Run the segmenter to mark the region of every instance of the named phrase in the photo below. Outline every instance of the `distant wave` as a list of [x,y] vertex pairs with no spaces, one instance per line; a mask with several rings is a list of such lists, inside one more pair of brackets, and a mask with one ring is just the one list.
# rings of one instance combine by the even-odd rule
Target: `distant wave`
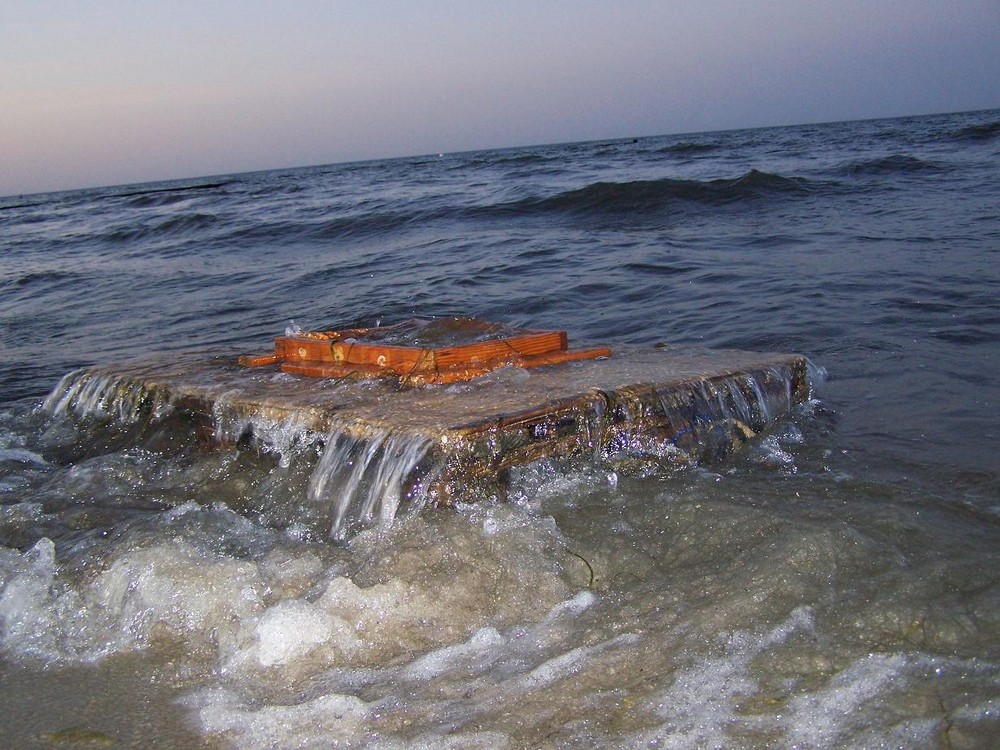
[[[45,205],[44,201],[26,202],[4,204],[0,204],[0,211],[5,211],[9,210],[30,208]],[[11,200],[20,200],[21,198],[17,196],[11,196],[5,199],[0,197],[0,201]]]
[[304,241],[322,241],[354,237],[375,236],[391,232],[411,223],[433,220],[438,217],[434,213],[415,210],[395,212],[389,211],[371,212],[306,221],[268,221],[258,220],[232,227],[226,239],[231,242],[255,242],[266,241],[283,245]]
[[184,192],[174,191],[160,193],[142,194],[136,196],[129,201],[128,205],[139,208],[167,206],[186,201],[191,199],[191,196],[187,195]]
[[472,206],[437,202],[400,203],[385,206],[382,210],[345,215],[336,215],[308,221],[256,221],[232,228],[227,239],[234,242],[270,240],[285,244],[303,240],[310,241],[376,236],[394,232],[407,227],[421,227],[437,222],[502,219],[520,216],[529,217],[554,213],[573,214],[609,214],[657,211],[692,203],[711,206],[720,206],[747,201],[762,200],[783,195],[803,195],[811,193],[817,187],[804,178],[792,178],[753,170],[738,178],[703,181],[670,179],[619,182],[599,182],[547,196],[534,196],[512,201]]
[[104,235],[103,239],[113,242],[127,242],[139,240],[151,240],[161,237],[175,237],[197,232],[208,228],[216,224],[219,220],[213,213],[195,212],[172,216],[158,223],[142,225],[131,224],[114,228]]
[[656,153],[664,154],[683,155],[690,155],[715,151],[721,147],[718,143],[710,142],[688,142],[684,141],[657,149]]
[[755,170],[751,171],[738,178],[702,181],[670,179],[621,182],[597,182],[576,190],[566,191],[550,197],[525,199],[503,206],[508,212],[531,213],[549,211],[588,212],[610,212],[656,210],[683,202],[692,202],[706,205],[717,206],[781,195],[810,193],[811,189],[809,181],[803,178],[791,178]]
[[380,211],[365,213],[359,216],[350,216],[328,219],[310,226],[307,232],[308,236],[318,239],[326,239],[346,237],[354,235],[367,235],[391,232],[411,222],[415,222],[425,217],[429,219],[432,215],[419,212],[409,213],[405,211]]
[[556,160],[555,157],[534,153],[518,153],[482,161],[491,164],[531,164],[551,162]]
[[165,205],[188,198],[185,193],[196,191],[214,190],[229,185],[233,181],[223,181],[219,182],[203,183],[191,185],[152,188],[122,192],[116,192],[110,193],[102,197],[111,198],[136,198],[131,204],[140,206],[145,205]]
[[965,345],[994,344],[1000,338],[993,330],[972,326],[958,326],[942,329],[931,329],[930,334],[936,339],[950,343]]
[[880,158],[851,162],[837,171],[843,175],[853,176],[862,175],[882,175],[898,173],[937,172],[947,171],[947,167],[938,163],[903,154],[898,154]]
[[14,286],[23,287],[38,284],[42,284],[66,280],[74,280],[78,277],[76,273],[61,271],[43,271],[28,273],[21,276],[14,282]]
[[696,270],[697,266],[690,263],[678,262],[668,262],[635,261],[622,264],[622,270],[642,275],[660,277],[680,275],[684,275]]
[[952,136],[954,140],[977,141],[981,141],[992,140],[1000,135],[1000,120],[988,123],[980,124],[965,127],[955,132]]
[[197,212],[193,213],[187,213],[167,219],[156,226],[153,231],[157,233],[183,234],[189,231],[200,230],[211,226],[217,223],[218,219],[214,214],[202,212]]

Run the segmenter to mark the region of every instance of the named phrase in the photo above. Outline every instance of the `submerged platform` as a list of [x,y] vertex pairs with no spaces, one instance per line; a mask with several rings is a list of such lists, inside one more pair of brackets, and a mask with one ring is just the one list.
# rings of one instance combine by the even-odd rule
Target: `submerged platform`
[[238,355],[186,353],[82,370],[67,376],[44,404],[51,413],[71,412],[127,422],[155,420],[167,413],[183,416],[218,442],[252,439],[263,443],[314,442],[320,454],[309,493],[328,497],[335,506],[333,533],[342,536],[352,526],[391,518],[401,501],[448,505],[471,483],[503,485],[509,469],[546,458],[615,462],[644,458],[672,462],[699,462],[735,449],[806,400],[810,393],[807,360],[800,355],[670,347],[616,347],[609,356],[534,368],[504,367],[468,382],[405,388],[393,379],[357,380],[296,377],[275,367],[241,367]]

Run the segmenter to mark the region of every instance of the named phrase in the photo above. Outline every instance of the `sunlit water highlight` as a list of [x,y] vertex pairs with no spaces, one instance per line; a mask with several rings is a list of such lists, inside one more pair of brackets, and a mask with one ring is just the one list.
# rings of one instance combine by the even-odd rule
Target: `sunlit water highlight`
[[[1000,733],[1000,497],[996,451],[1000,361],[998,111],[924,118],[683,136],[410,159],[0,200],[2,360],[0,364],[0,685],[4,734],[10,746],[236,747],[992,747]],[[568,328],[575,340],[682,343],[802,352],[830,374],[809,403],[733,456],[686,467],[650,459],[534,464],[511,473],[505,495],[461,497],[452,511],[399,512],[407,497],[369,489],[399,484],[390,474],[421,458],[421,442],[401,434],[370,441],[371,455],[333,433],[303,439],[302,425],[230,421],[220,412],[209,435],[193,433],[163,404],[109,378],[58,382],[72,369],[130,356],[216,345],[260,351],[294,319],[310,329],[455,313],[537,328]],[[329,535],[339,507],[377,522],[335,543]]]

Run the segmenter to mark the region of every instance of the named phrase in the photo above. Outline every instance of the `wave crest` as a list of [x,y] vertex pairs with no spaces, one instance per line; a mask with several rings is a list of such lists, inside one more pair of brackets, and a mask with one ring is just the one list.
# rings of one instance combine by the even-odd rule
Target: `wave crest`
[[643,180],[624,182],[597,182],[578,189],[567,191],[545,198],[527,199],[508,205],[508,209],[526,213],[551,211],[574,212],[598,212],[651,211],[660,210],[683,202],[719,206],[782,195],[806,194],[812,190],[809,181],[803,178],[792,178],[756,170],[752,170],[735,179],[720,179],[703,181],[666,178],[658,180]]
[[1000,135],[1000,121],[993,121],[993,122],[971,125],[960,129],[954,132],[952,136],[953,140],[979,141],[985,141],[994,139]]
[[839,170],[840,174],[852,176],[865,175],[882,175],[899,173],[938,172],[946,171],[946,167],[933,161],[929,161],[905,154],[897,154],[874,159],[861,160],[849,163]]
[[721,148],[720,144],[713,142],[698,142],[684,141],[658,149],[655,153],[686,156],[715,151]]

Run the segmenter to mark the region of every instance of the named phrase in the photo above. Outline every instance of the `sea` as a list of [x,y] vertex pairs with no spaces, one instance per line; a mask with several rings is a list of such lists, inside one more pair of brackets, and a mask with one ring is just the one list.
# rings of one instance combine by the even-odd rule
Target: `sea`
[[[261,748],[998,748],[1000,735],[1000,110],[917,117],[649,137],[422,156],[0,198],[0,732],[7,747]],[[146,356],[266,352],[286,329],[327,330],[454,316],[569,332],[571,342],[799,353],[811,362],[808,401],[730,456],[686,462],[541,459],[514,472],[504,492],[455,498],[451,508],[398,508],[395,516],[338,540],[320,514],[299,518],[322,448],[302,440],[212,442],[165,416],[137,427],[110,393],[88,413],[62,409],[68,374]]]

